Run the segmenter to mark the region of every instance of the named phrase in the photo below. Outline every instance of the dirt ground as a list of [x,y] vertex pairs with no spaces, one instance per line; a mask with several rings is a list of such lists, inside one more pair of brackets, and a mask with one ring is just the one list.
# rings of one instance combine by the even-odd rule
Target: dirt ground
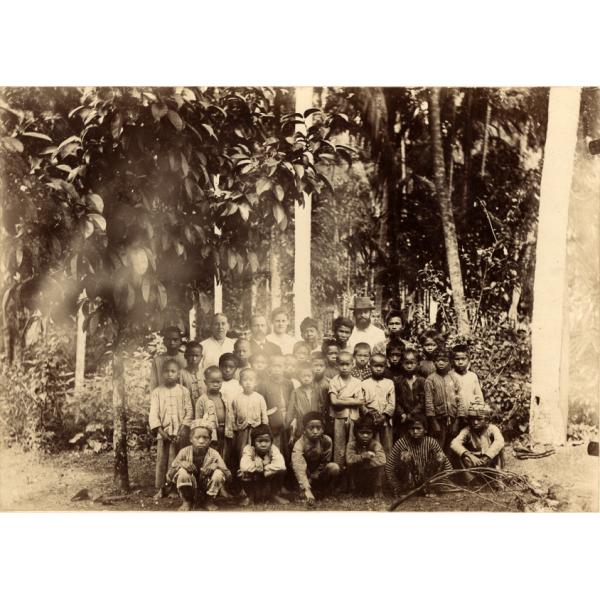
[[[7,449],[0,451],[0,511],[104,511],[175,510],[180,504],[178,498],[153,499],[153,483],[154,459],[152,454],[138,453],[130,457],[131,494],[108,504],[93,500],[102,495],[117,495],[112,488],[112,455],[71,452],[50,456],[39,456]],[[509,447],[507,454],[506,470],[527,475],[548,495],[543,502],[532,495],[526,499],[527,511],[598,511],[598,492],[599,458],[587,456],[585,445],[560,447],[551,457],[529,460],[517,460]],[[466,492],[444,494],[433,498],[411,497],[398,510],[423,512],[454,511],[523,511],[523,505],[516,502],[514,495],[507,491],[476,495]],[[310,510],[364,511],[383,511],[388,509],[392,498],[366,499],[343,495],[342,497],[325,499]],[[285,507],[269,504],[261,505],[259,510],[307,510],[306,504],[291,496],[291,503]],[[221,500],[223,510],[257,510],[257,508],[244,509],[237,506],[235,500]],[[88,498],[76,502],[71,498],[82,490],[87,490]]]

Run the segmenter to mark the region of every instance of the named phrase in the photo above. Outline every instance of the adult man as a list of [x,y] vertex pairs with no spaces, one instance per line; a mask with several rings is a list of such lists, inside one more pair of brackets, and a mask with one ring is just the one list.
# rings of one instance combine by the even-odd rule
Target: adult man
[[251,321],[250,354],[252,355],[258,352],[263,352],[270,356],[282,354],[281,349],[275,344],[267,340],[267,332],[268,330],[266,317],[262,315],[253,315]]
[[218,366],[221,355],[233,352],[235,340],[227,337],[227,333],[229,329],[229,322],[227,316],[222,313],[216,313],[213,317],[211,328],[212,332],[212,336],[200,342],[203,348],[203,356],[202,371],[211,366]]
[[293,353],[293,349],[294,345],[298,340],[287,332],[289,322],[289,318],[284,308],[279,307],[272,311],[271,318],[272,332],[267,336],[267,340],[277,345],[281,350],[284,355]]
[[360,342],[367,342],[372,350],[379,343],[385,343],[386,339],[385,332],[371,323],[371,314],[374,306],[369,297],[356,297],[354,301],[354,305],[350,308],[353,312],[355,327],[347,343],[347,351],[352,352],[355,345]]

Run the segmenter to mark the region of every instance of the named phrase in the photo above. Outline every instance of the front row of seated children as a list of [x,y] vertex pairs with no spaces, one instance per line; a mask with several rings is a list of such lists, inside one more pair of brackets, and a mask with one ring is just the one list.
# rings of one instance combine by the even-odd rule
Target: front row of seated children
[[[179,362],[167,358],[162,365],[162,383],[151,392],[150,427],[158,437],[156,475],[157,498],[166,495],[169,486],[175,486],[182,499],[184,511],[199,503],[212,511],[217,494],[228,496],[226,488],[240,493],[242,506],[266,500],[281,504],[289,502],[280,494],[286,487],[297,486],[307,503],[336,491],[352,490],[357,494],[381,497],[385,485],[395,495],[418,486],[438,471],[452,470],[451,462],[465,470],[478,466],[501,467],[504,442],[500,430],[489,422],[489,410],[474,388],[468,405],[462,398],[460,376],[449,369],[450,359],[445,349],[438,349],[433,357],[435,371],[424,380],[417,372],[418,356],[414,350],[405,350],[399,358],[396,351],[388,348],[388,357],[377,353],[371,355],[364,381],[351,374],[356,365],[351,354],[343,350],[336,355],[336,372],[330,379],[325,375],[333,363],[333,355],[317,353],[296,368],[297,388],[285,376],[284,356],[269,357],[266,369],[241,368],[238,382],[234,377],[237,363],[233,355],[223,355],[219,367],[209,367],[205,373],[205,391],[192,403],[188,389],[180,383]],[[256,356],[248,360],[254,366]]]

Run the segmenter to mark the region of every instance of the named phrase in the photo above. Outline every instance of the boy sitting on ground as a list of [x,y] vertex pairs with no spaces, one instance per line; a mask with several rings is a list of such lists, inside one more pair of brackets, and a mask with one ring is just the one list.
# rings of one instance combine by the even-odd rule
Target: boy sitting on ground
[[[419,486],[435,474],[442,471],[451,471],[452,467],[437,440],[426,435],[426,416],[417,413],[409,416],[406,421],[408,434],[403,436],[395,443],[391,453],[387,459],[385,470],[387,480],[395,496],[399,496],[403,493]],[[430,490],[425,489],[425,495],[431,495]]]
[[315,491],[323,497],[332,491],[340,472],[340,466],[332,461],[332,439],[324,434],[324,427],[323,416],[317,412],[308,412],[303,419],[303,425],[304,431],[302,436],[294,445],[291,461],[293,470],[304,499],[310,504],[315,502]]
[[200,504],[207,510],[212,511],[218,508],[214,501],[221,490],[225,482],[231,479],[231,474],[219,453],[214,449],[210,447],[211,439],[211,429],[194,420],[191,430],[191,445],[181,449],[173,461],[167,475],[167,480],[175,484],[182,501],[180,510],[188,511]]
[[360,495],[374,496],[378,498],[382,497],[383,470],[386,462],[386,456],[382,446],[375,438],[376,427],[371,414],[366,414],[357,421],[354,428],[354,438],[349,441],[346,451],[346,462],[352,487]]
[[[503,457],[504,439],[500,430],[497,426],[489,423],[490,408],[481,402],[476,404],[471,404],[467,412],[468,426],[462,429],[452,441],[450,445],[451,450],[455,453],[460,461],[462,468],[467,469],[475,467],[489,467],[501,469],[503,465]],[[471,473],[464,473],[464,479],[468,482],[473,481],[474,477]]]
[[286,470],[285,462],[283,456],[279,450],[273,443],[273,439],[270,429],[267,425],[260,425],[252,430],[251,435],[252,443],[244,448],[240,462],[240,477],[246,496],[240,505],[244,506],[263,501],[271,501],[282,505],[290,503],[279,495]]

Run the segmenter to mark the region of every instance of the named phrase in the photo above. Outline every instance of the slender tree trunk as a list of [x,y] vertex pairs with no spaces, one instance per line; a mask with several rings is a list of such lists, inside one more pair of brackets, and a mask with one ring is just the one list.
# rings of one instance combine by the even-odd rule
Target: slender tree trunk
[[486,110],[484,128],[484,132],[482,152],[482,159],[480,172],[480,176],[483,178],[485,174],[489,141],[489,130],[491,119],[491,104],[488,96],[486,103]]
[[453,304],[456,315],[458,331],[461,335],[470,335],[470,325],[465,300],[457,237],[453,211],[448,191],[446,185],[446,180],[441,132],[439,93],[439,88],[431,88],[429,98],[429,124],[430,128],[433,162],[433,175],[443,228],[448,270],[453,299]]
[[271,311],[280,306],[282,301],[280,265],[280,236],[277,231],[273,228],[271,235],[271,245],[269,255],[270,284],[270,291]]
[[463,149],[464,161],[464,169],[462,191],[459,203],[459,218],[462,222],[467,217],[469,206],[469,188],[471,172],[472,158],[471,156],[473,139],[472,112],[473,98],[474,91],[470,88],[466,90],[466,100]]
[[551,88],[548,112],[548,127],[545,147],[540,196],[539,220],[537,241],[532,328],[532,390],[530,416],[530,435],[534,443],[563,444],[566,440],[567,407],[561,405],[561,378],[564,382],[564,344],[568,343],[565,330],[561,331],[561,324],[567,317],[565,295],[561,292],[565,285],[568,211],[580,108],[580,88]]
[[128,459],[127,436],[127,402],[125,388],[124,357],[121,345],[121,332],[120,330],[114,346],[113,355],[112,393],[114,428],[113,438],[114,460],[114,482],[117,488],[125,492],[129,491]]
[[[77,311],[76,328],[77,326],[76,335],[75,378],[74,383],[75,392],[79,392],[83,389],[85,371],[86,343],[87,334],[83,326],[84,320],[83,310],[81,306]],[[85,298],[85,291],[80,296],[80,301]]]

